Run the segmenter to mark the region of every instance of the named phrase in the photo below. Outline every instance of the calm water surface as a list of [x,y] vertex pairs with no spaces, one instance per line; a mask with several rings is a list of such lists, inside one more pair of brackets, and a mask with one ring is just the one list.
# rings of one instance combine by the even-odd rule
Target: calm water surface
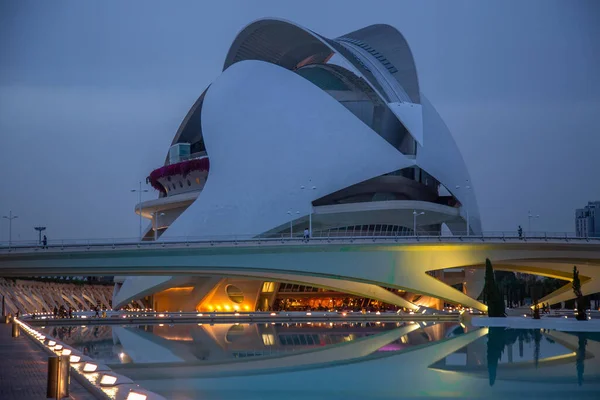
[[465,327],[457,323],[378,323],[202,324],[45,327],[44,331],[138,382],[144,387],[159,393],[170,399],[333,399],[488,398],[496,399],[515,398],[600,399],[600,333],[575,333],[552,331]]

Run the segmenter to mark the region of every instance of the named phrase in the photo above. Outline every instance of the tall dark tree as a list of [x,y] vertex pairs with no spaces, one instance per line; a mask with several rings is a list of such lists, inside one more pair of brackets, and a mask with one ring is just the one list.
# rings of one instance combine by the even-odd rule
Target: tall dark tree
[[573,278],[572,285],[573,291],[576,297],[577,310],[576,317],[577,320],[583,321],[587,320],[587,316],[585,310],[585,304],[583,296],[581,289],[581,285],[579,277],[579,273],[577,268],[578,267],[574,266],[573,271]]
[[488,332],[487,351],[487,362],[489,383],[490,387],[494,385],[496,379],[498,363],[501,358],[503,352],[506,345],[506,330],[502,327],[490,327]]
[[487,258],[486,261],[485,284],[484,291],[484,297],[487,301],[488,309],[488,316],[493,317],[505,317],[505,308],[503,299],[501,295],[498,287],[495,281],[495,277],[491,261]]
[[577,333],[578,339],[578,348],[576,352],[576,364],[577,376],[578,386],[582,386],[583,382],[585,354],[586,353],[587,339],[584,333]]
[[536,369],[537,369],[539,364],[540,350],[541,339],[542,335],[539,329],[535,329],[537,330],[533,330],[534,346],[534,364]]

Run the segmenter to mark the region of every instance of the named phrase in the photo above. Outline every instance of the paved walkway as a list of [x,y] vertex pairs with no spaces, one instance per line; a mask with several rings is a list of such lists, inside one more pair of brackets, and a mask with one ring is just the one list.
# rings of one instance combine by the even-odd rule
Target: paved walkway
[[[47,379],[47,363],[48,355],[23,333],[17,338],[12,338],[11,324],[5,324],[1,321],[0,326],[0,400],[29,400],[46,399]],[[77,400],[96,399],[72,377],[70,387],[70,398]]]

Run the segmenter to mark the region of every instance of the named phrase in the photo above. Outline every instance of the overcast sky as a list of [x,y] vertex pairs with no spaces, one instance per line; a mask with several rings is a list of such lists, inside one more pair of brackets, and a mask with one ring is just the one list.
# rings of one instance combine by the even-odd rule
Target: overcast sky
[[[469,168],[485,231],[514,230],[519,223],[526,227],[528,209],[542,217],[534,223],[535,230],[574,231],[574,209],[600,197],[600,1],[323,1],[96,1],[0,1],[0,215],[19,214],[13,225],[13,240],[36,238],[35,225],[47,225],[49,239],[85,237],[136,237],[139,223],[133,209],[137,198],[129,191],[161,164],[178,125],[202,90],[219,75],[228,47],[240,29],[253,20],[267,16],[289,19],[330,38],[371,24],[386,23],[394,26],[406,36],[416,60],[421,88],[448,124]],[[8,239],[8,221],[1,219],[0,241]],[[154,190],[145,199],[158,196]]]

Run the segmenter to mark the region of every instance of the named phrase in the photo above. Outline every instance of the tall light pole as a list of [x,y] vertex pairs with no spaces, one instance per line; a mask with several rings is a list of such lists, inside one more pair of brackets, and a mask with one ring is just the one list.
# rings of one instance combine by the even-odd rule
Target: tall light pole
[[[309,236],[312,237],[312,215],[313,209],[312,200],[310,201],[309,220]],[[316,190],[317,188],[316,186],[312,186],[311,188],[312,190]],[[306,189],[305,188],[305,186],[303,185],[299,188],[302,190]]]
[[[290,215],[291,219],[290,220],[290,239],[293,238],[293,222],[294,218],[292,216],[292,212],[291,210],[286,212],[288,213],[286,214]],[[299,211],[296,211],[295,215],[299,215]]]
[[413,210],[413,233],[415,237],[417,234],[417,217],[426,213],[424,212],[419,212],[418,214],[416,210]]
[[142,189],[142,183],[140,180],[139,185],[139,189],[131,189],[131,192],[137,192],[139,196],[139,200],[138,204],[139,210],[139,236],[141,242],[142,240],[142,203],[142,194],[143,192],[147,192],[150,190],[146,189]]
[[153,220],[154,226],[154,241],[157,241],[158,237],[159,220],[157,219],[161,216],[163,216],[166,214],[161,212],[159,213],[158,211],[154,213],[154,222]]
[[38,244],[40,244],[42,243],[41,234],[42,236],[42,231],[45,231],[46,229],[46,227],[42,226],[38,226],[33,228],[37,231],[38,231]]
[[11,246],[12,238],[12,220],[13,220],[19,217],[16,215],[12,216],[12,211],[9,211],[9,215],[8,216],[4,216],[1,218],[8,219],[9,221],[9,247]]
[[[466,185],[464,186],[465,190],[465,202],[464,206],[466,211],[466,235],[469,236],[470,234],[470,223],[469,216],[468,197],[469,193],[468,192],[471,188],[469,184],[469,180],[466,180]],[[461,186],[457,185],[456,188],[457,190],[461,188]]]
[[528,211],[528,232],[531,232],[531,220],[533,219],[540,218],[540,215],[534,215],[530,212],[532,211]]

